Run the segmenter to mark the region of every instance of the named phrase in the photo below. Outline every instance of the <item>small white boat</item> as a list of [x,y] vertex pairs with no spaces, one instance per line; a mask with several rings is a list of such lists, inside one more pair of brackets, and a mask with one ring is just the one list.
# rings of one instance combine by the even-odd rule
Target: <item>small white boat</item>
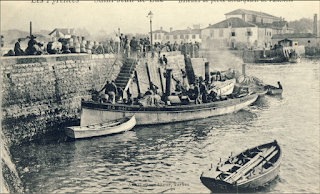
[[86,138],[106,135],[119,133],[131,130],[136,124],[136,120],[134,115],[132,116],[126,117],[114,120],[111,120],[107,122],[98,124],[94,124],[85,126],[74,126],[66,128],[66,135],[72,138],[77,139],[82,138]]

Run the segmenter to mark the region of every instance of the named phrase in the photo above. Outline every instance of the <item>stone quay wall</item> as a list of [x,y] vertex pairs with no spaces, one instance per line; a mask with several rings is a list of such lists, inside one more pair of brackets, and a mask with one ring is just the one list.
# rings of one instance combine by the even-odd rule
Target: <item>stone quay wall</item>
[[100,90],[107,80],[114,80],[118,74],[122,65],[122,59],[112,54],[100,55],[76,54],[68,54],[64,55],[50,55],[32,56],[10,57],[1,57],[1,120],[3,136],[7,140],[9,145],[17,144],[35,139],[47,132],[53,132],[56,130],[62,130],[65,126],[73,124],[79,124],[81,108],[81,99],[87,100],[91,99],[93,90]]

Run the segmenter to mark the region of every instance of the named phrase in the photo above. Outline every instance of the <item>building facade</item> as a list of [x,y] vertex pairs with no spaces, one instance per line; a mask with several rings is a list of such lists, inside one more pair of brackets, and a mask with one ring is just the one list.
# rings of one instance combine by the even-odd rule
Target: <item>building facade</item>
[[272,43],[271,39],[274,34],[293,33],[294,31],[288,27],[288,23],[280,17],[276,17],[266,13],[247,10],[241,9],[236,10],[226,14],[226,20],[209,26],[201,31],[202,41],[202,48],[208,49],[217,48],[229,48],[238,49],[251,47],[258,48],[269,47]]
[[163,30],[161,26],[160,30],[158,30],[152,31],[153,44],[154,43],[163,43],[163,42],[165,38],[165,34],[169,33],[168,32]]
[[299,46],[316,47],[320,47],[320,37],[318,37],[315,35],[311,33],[298,33],[294,34],[277,34],[272,36],[272,45],[278,44],[278,42],[286,39],[291,41],[295,43],[294,45],[290,45],[292,46],[296,45]]
[[184,30],[177,30],[173,31],[171,27],[170,29],[170,32],[166,33],[164,39],[164,43],[168,42],[173,43],[179,43],[177,44],[184,43],[191,43],[200,42],[201,44],[201,29],[193,29],[189,28]]

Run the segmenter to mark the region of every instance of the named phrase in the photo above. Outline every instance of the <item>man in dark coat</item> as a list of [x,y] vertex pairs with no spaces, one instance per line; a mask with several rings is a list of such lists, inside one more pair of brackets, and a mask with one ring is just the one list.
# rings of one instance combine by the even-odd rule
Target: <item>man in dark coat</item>
[[28,43],[28,46],[26,50],[26,53],[29,55],[35,55],[37,54],[37,50],[35,46],[37,43],[36,39],[35,41],[36,37],[32,35],[29,37],[30,39]]
[[19,37],[18,42],[15,43],[14,52],[15,52],[15,56],[19,56],[24,55],[24,51],[21,49],[20,44],[20,43],[22,39],[20,38]]

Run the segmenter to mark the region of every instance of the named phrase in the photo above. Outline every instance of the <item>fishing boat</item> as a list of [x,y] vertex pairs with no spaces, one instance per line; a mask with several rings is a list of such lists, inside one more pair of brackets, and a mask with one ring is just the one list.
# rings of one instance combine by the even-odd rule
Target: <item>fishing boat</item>
[[202,173],[200,179],[205,186],[212,191],[229,192],[236,192],[241,190],[245,190],[252,189],[262,186],[276,178],[279,172],[282,159],[282,153],[279,145],[276,140],[272,142],[260,145],[250,149],[244,151],[237,155],[233,156],[231,155],[225,162],[221,162],[221,158],[216,168],[212,168],[207,171]]
[[83,126],[91,125],[93,123],[103,123],[109,120],[117,119],[128,116],[135,115],[137,125],[142,125],[159,124],[177,122],[200,119],[215,116],[226,114],[238,111],[243,108],[255,102],[258,96],[257,94],[250,94],[240,97],[228,98],[225,100],[199,104],[173,105],[166,105],[161,107],[153,106],[145,107],[137,105],[116,104],[92,102],[90,101],[82,101],[82,108],[81,121],[80,125]]
[[92,124],[85,126],[74,126],[66,128],[66,135],[70,137],[75,139],[92,137],[101,136],[119,133],[131,130],[136,124],[136,120],[134,115],[132,116],[126,117],[113,120],[97,124]]

